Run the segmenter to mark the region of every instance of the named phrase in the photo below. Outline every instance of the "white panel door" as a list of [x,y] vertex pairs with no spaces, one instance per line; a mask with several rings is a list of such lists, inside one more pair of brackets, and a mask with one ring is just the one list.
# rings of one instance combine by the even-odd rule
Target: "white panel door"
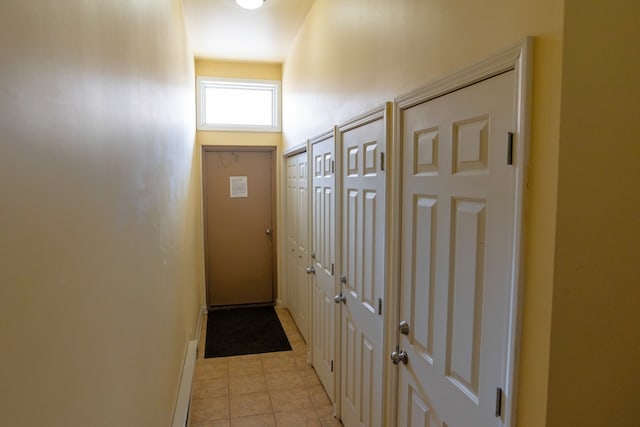
[[507,364],[506,356],[511,275],[514,262],[513,247],[515,200],[515,168],[508,164],[508,134],[514,127],[515,71],[511,71],[401,111],[402,177],[401,259],[400,319],[408,323],[409,333],[400,335],[399,347],[407,353],[408,363],[399,366],[398,426],[494,427],[503,425],[503,418],[496,415],[497,388],[504,388]]
[[296,294],[297,299],[296,308],[294,312],[294,319],[303,338],[307,342],[309,342],[310,312],[311,285],[310,283],[311,279],[306,272],[306,268],[310,265],[309,258],[308,203],[308,177],[307,152],[297,155],[297,166],[296,170],[297,188],[297,210],[298,214],[297,229],[297,245],[296,249],[297,259],[297,279],[296,283],[298,287]]
[[381,311],[384,288],[385,260],[385,176],[382,160],[386,147],[387,124],[385,109],[381,108],[375,112],[339,128],[341,163],[341,263],[341,292],[344,299],[341,309],[341,382],[340,413],[343,424],[348,427],[359,426],[377,427],[382,425],[382,413],[383,361],[388,358],[383,352],[383,319]]
[[335,382],[334,365],[336,346],[336,305],[333,298],[336,294],[335,267],[335,234],[335,209],[334,134],[331,132],[320,136],[311,141],[312,205],[312,260],[315,271],[313,289],[313,329],[312,364],[331,401],[335,403]]
[[297,251],[298,215],[297,208],[298,204],[297,199],[297,165],[298,161],[296,156],[286,158],[287,193],[286,191],[286,249],[287,253],[286,268],[286,272],[287,276],[286,303],[291,313],[297,311],[297,296],[298,286],[296,286],[297,281],[298,259]]
[[309,262],[308,227],[308,196],[307,153],[302,153],[297,155],[287,158],[287,276],[288,297],[287,301],[290,312],[303,338],[307,341],[309,333],[310,293],[310,279],[306,273]]

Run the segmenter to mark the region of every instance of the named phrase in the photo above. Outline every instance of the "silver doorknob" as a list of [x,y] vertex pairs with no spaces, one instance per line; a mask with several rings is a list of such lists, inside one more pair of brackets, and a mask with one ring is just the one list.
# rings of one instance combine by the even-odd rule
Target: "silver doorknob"
[[272,234],[272,230],[268,228],[265,230],[265,234],[270,236]]
[[407,353],[403,350],[396,350],[391,353],[391,358],[393,365],[397,365],[401,362],[405,364],[405,366],[408,362],[408,357]]
[[346,284],[347,282],[347,278],[345,274],[341,274],[340,279],[341,283]]
[[408,335],[410,331],[410,327],[408,322],[404,320],[400,322],[399,326],[399,330],[402,335]]
[[346,303],[346,298],[342,293],[338,295],[337,294],[334,298],[334,302],[337,304],[344,303]]
[[309,267],[307,268],[306,269],[306,273],[309,274],[315,274],[315,268],[313,267]]

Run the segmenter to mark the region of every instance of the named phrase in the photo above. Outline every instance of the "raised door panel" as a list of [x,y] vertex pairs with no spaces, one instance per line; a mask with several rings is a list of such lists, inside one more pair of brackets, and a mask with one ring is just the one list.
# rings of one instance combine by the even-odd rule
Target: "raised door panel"
[[448,297],[449,301],[448,312],[449,320],[447,329],[446,374],[450,381],[472,400],[478,401],[480,361],[481,335],[483,327],[483,296],[485,259],[486,203],[482,200],[462,200],[454,198],[451,221],[452,234],[451,239],[450,263],[451,267],[448,288]]

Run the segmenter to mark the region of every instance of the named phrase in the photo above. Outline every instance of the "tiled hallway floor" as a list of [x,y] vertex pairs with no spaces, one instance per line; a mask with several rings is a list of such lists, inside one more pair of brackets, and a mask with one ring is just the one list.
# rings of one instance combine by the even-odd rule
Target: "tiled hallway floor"
[[192,389],[192,398],[190,410],[190,426],[207,427],[275,426],[282,427],[325,426],[342,426],[340,422],[333,417],[333,408],[315,372],[306,362],[307,347],[296,327],[287,309],[276,309],[278,315],[293,349],[293,351],[204,359],[204,349],[206,333],[206,314],[203,320],[203,329],[200,339]]

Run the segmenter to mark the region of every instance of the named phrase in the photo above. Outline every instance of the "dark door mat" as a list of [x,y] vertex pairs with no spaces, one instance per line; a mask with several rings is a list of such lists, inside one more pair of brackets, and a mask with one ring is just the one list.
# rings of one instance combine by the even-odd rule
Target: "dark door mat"
[[292,350],[291,346],[273,307],[244,307],[236,308],[210,310],[208,311],[205,352],[205,358],[221,357]]

